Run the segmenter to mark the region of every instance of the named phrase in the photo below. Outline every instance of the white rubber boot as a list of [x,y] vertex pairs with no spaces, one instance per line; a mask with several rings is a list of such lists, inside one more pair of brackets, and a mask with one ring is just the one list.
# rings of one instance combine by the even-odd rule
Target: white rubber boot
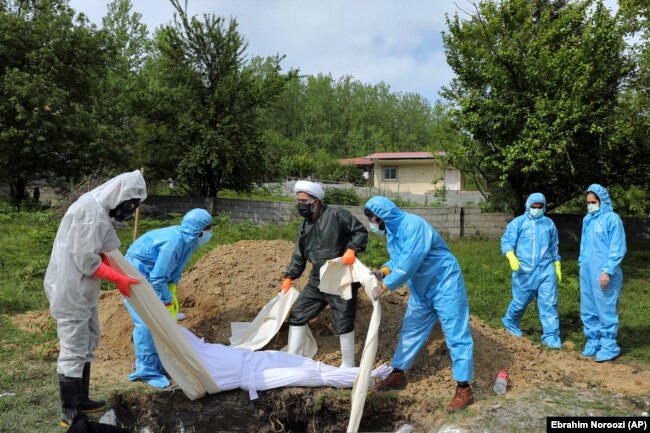
[[341,368],[348,368],[355,367],[355,340],[354,331],[344,334],[340,335],[340,341],[342,356],[342,361]]
[[304,345],[306,340],[306,336],[307,324],[302,326],[290,326],[288,338],[288,344],[287,353],[300,355],[304,355],[303,354]]

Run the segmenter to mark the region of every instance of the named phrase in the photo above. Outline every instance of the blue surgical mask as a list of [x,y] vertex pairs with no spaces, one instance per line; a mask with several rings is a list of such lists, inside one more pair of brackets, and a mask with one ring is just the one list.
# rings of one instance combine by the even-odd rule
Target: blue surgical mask
[[542,208],[531,208],[530,210],[530,214],[532,218],[537,219],[544,215],[544,209]]
[[588,212],[593,214],[594,213],[598,211],[600,207],[599,208],[599,204],[595,203],[591,203],[587,205],[587,208]]
[[374,223],[370,223],[370,229],[372,233],[380,237],[384,237],[385,235],[385,230],[381,230],[378,225]]
[[199,246],[199,247],[204,245],[211,239],[212,235],[212,230],[202,231],[202,236],[200,236],[198,240]]

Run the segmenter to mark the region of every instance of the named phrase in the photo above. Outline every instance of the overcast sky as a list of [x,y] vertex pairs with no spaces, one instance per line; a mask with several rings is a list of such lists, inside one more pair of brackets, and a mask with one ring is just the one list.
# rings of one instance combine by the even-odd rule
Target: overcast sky
[[[188,0],[188,11],[191,16],[212,13],[220,16],[237,18],[240,32],[249,42],[247,54],[265,56],[277,54],[287,55],[282,63],[283,69],[296,68],[303,74],[331,73],[335,79],[348,74],[355,79],[367,84],[387,83],[393,91],[418,93],[432,102],[439,98],[438,91],[452,79],[453,73],[446,62],[441,35],[445,28],[445,13],[454,14],[458,5],[466,10],[472,10],[467,0]],[[173,9],[168,0],[132,0],[133,10],[142,14],[142,22],[146,24],[150,33],[156,28],[173,20]],[[106,0],[70,0],[70,5],[79,12],[84,12],[91,21],[101,26],[101,19],[107,13]],[[616,0],[605,0],[609,7],[616,6]]]

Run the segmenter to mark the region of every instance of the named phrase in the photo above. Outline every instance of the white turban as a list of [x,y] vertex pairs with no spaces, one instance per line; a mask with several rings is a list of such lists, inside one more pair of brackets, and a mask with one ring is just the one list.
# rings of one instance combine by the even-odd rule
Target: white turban
[[295,183],[294,189],[294,193],[304,192],[316,198],[321,201],[325,198],[325,192],[323,188],[320,184],[313,182],[300,180]]

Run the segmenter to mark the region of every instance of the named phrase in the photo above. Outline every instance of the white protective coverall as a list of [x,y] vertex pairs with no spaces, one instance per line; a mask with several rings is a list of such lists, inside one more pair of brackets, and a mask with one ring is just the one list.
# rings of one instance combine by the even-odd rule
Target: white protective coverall
[[146,184],[139,170],[116,176],[98,187],[84,194],[67,210],[58,228],[44,282],[45,291],[50,304],[50,313],[57,323],[57,333],[60,340],[60,352],[57,365],[57,372],[68,377],[81,378],[84,364],[94,360],[94,353],[99,343],[100,331],[98,315],[98,301],[100,292],[101,280],[93,276],[101,262],[100,253],[116,249],[120,246],[120,241],[109,217],[109,211],[125,201],[136,198],[142,201],[146,198]]

